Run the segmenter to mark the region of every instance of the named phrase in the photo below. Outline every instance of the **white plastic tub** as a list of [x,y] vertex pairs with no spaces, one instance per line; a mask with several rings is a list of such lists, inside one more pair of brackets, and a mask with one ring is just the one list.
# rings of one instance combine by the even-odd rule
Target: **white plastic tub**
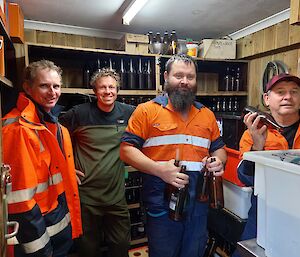
[[258,208],[257,243],[264,248],[266,256],[271,257],[284,257],[282,256],[296,257],[300,256],[300,176],[300,150],[290,150],[286,151],[274,151],[248,152],[243,155],[244,159],[255,162],[255,183],[254,192],[258,197]]
[[248,217],[248,212],[251,206],[251,198],[252,188],[250,187],[241,187],[228,181],[224,179],[223,181],[224,201],[224,207],[231,212],[238,216],[242,219],[247,219]]

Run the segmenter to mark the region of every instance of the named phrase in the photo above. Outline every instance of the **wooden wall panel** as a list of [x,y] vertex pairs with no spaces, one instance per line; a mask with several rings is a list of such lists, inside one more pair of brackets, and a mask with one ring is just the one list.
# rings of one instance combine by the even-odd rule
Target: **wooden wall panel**
[[253,49],[252,54],[257,54],[263,52],[264,44],[263,45],[264,41],[264,30],[263,30],[253,33],[253,39],[252,37],[253,45]]
[[53,44],[52,37],[52,32],[44,31],[37,31],[36,34],[37,38],[36,42],[38,43],[49,44]]
[[289,26],[289,45],[295,44],[300,42],[300,26],[290,25]]
[[300,22],[300,1],[298,0],[290,0],[290,24],[299,24]]
[[66,46],[67,44],[67,37],[65,33],[60,33],[52,32],[53,44],[56,45]]
[[81,47],[86,48],[92,48],[92,49],[96,48],[96,39],[95,37],[81,36]]
[[275,31],[276,29],[275,38],[275,49],[288,46],[289,44],[289,25],[288,20],[281,22],[275,25]]
[[81,37],[80,35],[68,34],[66,36],[67,42],[67,46],[76,47],[81,47]]
[[263,30],[264,31],[263,44],[263,52],[271,51],[271,50],[275,49],[275,33],[276,31],[275,26],[272,26]]

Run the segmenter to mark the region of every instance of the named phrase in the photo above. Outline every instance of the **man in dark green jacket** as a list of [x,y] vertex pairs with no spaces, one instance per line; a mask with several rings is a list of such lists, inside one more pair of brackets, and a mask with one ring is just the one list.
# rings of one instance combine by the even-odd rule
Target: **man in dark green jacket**
[[118,92],[120,85],[120,77],[115,71],[107,69],[102,69],[94,74],[90,82],[98,101],[82,104],[74,107],[61,117],[60,121],[68,128],[73,140],[74,149],[75,165],[78,174],[80,178],[79,189],[82,209],[83,231],[83,235],[79,241],[79,256],[97,257],[101,256],[100,244],[103,233],[108,247],[108,256],[115,257],[124,257],[128,256],[128,252],[130,236],[130,225],[129,214],[125,197],[124,164],[119,157],[120,138],[127,125],[128,120],[134,110],[133,106],[127,105],[116,101]]

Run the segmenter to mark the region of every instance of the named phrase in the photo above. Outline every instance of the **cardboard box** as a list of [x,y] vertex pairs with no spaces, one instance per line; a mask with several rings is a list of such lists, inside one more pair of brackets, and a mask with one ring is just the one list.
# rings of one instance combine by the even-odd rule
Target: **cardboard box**
[[120,43],[119,51],[120,50],[122,50],[128,53],[135,54],[147,54],[148,52],[148,37],[147,35],[137,34],[133,34],[127,33],[121,38]]
[[14,43],[24,43],[24,18],[23,14],[19,5],[15,3],[8,3],[8,9],[9,29],[9,33],[11,38]]
[[235,59],[236,57],[236,41],[234,40],[218,39],[203,39],[200,44],[199,49],[199,57],[206,59]]
[[244,153],[243,158],[247,160],[255,162],[255,173],[254,194],[258,196],[257,215],[257,243],[265,249],[265,255],[272,257],[281,257],[285,256],[294,257],[299,257],[300,247],[300,238],[299,234],[300,228],[300,206],[299,202],[300,188],[300,150],[288,150],[284,151],[254,151]]
[[4,77],[5,77],[5,65],[4,50],[4,40],[3,36],[0,36],[0,75]]

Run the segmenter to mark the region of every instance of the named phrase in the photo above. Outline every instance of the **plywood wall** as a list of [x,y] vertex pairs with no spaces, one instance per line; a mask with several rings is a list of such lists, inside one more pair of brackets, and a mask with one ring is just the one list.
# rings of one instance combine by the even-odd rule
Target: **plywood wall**
[[50,44],[61,46],[67,46],[85,48],[100,49],[113,50],[117,50],[120,44],[119,40],[106,38],[102,38],[85,36],[70,34],[53,32],[37,30],[25,29],[25,42],[29,43],[33,43]]
[[248,104],[264,109],[261,99],[262,78],[264,70],[268,62],[271,61],[278,60],[284,62],[288,67],[289,73],[299,76],[300,48],[300,26],[292,25],[289,24],[289,20],[287,20],[242,38],[237,41],[237,57],[241,59],[245,59],[249,60],[248,92]]

